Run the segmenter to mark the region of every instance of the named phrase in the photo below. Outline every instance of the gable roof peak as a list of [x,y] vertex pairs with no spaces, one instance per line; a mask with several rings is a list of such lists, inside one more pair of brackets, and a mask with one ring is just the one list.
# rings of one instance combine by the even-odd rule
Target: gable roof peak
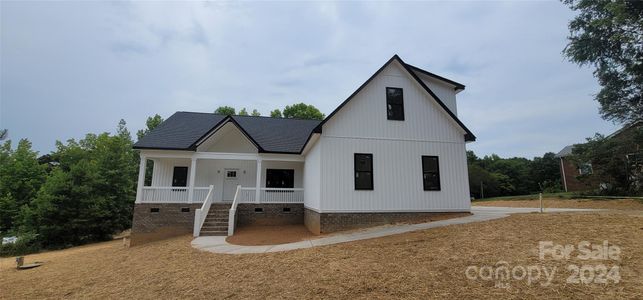
[[[396,54],[395,54],[381,67],[365,82],[356,90],[332,112],[323,120],[319,124],[315,129],[314,132],[321,132],[323,125],[329,120],[344,106],[389,65],[394,61],[397,61],[408,74],[410,76],[436,101],[439,105],[465,132],[464,137],[465,141],[475,141],[476,137],[457,117],[427,85],[423,82],[413,70],[413,68],[428,73],[425,75],[432,74],[432,73],[407,64]],[[458,84],[461,85],[464,89],[464,85]]]

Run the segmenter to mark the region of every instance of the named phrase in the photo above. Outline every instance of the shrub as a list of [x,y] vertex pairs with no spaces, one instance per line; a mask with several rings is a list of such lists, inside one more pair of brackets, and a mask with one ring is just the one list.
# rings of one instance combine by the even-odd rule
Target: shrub
[[16,243],[10,244],[0,245],[0,257],[9,256],[13,256],[24,255],[37,252],[41,250],[41,244],[38,239],[38,235],[34,233],[24,233],[19,235]]

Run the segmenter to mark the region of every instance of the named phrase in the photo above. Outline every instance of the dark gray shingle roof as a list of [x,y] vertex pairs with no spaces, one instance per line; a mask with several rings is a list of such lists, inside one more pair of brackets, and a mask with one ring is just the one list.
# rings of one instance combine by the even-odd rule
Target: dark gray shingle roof
[[259,117],[245,116],[232,116],[239,126],[244,129],[249,136],[262,148],[264,152],[275,152],[300,153],[314,128],[322,121],[318,120],[308,120],[280,118]]
[[572,154],[572,151],[574,147],[574,145],[569,145],[565,147],[560,151],[556,154],[556,157],[564,157],[568,156]]
[[300,153],[312,131],[321,122],[317,120],[308,120],[245,116],[227,116],[208,113],[182,112],[177,112],[133,145],[135,149],[195,150],[197,142],[217,126],[225,121],[231,121],[235,123],[247,134],[250,139],[260,147],[259,152],[282,153]]

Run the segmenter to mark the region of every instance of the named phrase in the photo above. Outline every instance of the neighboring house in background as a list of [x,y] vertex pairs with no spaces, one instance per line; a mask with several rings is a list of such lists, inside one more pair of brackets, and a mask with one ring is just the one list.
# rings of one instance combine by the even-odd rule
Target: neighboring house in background
[[[232,234],[236,225],[257,224],[303,224],[315,234],[402,221],[420,220],[438,214],[470,211],[468,176],[465,143],[476,138],[457,117],[456,94],[464,89],[463,85],[407,64],[395,55],[323,121],[243,116],[226,116],[207,113],[177,112],[135,144],[134,148],[140,150],[141,161],[132,232],[132,243],[189,232],[196,236]],[[154,160],[151,186],[144,186],[146,161]]]
[[[571,158],[572,152],[575,145],[568,145],[555,155],[560,158],[561,177],[561,181],[566,192],[583,191],[600,188],[598,186],[601,182],[600,178],[593,178],[581,181],[578,178],[582,176],[592,176],[593,172],[591,161],[579,165],[572,161]],[[627,125],[606,137],[608,139],[616,139],[634,130],[643,126],[643,121],[638,121]],[[641,149],[631,149],[632,153],[628,154],[627,161],[633,161],[633,165],[640,166],[641,154]]]
[[560,160],[561,178],[562,184],[565,192],[583,191],[592,189],[593,185],[586,181],[582,181],[578,179],[581,175],[590,176],[593,172],[591,163],[586,163],[579,166],[570,159],[574,146],[575,145],[569,145],[560,150],[556,155]]

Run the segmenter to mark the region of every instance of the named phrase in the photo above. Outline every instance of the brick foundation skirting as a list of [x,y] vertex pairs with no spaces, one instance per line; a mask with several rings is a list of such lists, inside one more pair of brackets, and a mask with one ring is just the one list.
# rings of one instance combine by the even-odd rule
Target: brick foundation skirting
[[[458,214],[463,212],[402,212],[380,213],[319,213],[309,209],[305,209],[303,204],[250,204],[244,203],[238,205],[236,219],[237,226],[252,225],[289,225],[304,224],[313,234],[329,233],[338,231],[370,227],[374,226],[404,222],[429,222],[434,217],[454,214]],[[135,204],[130,246],[134,246],[148,242],[185,234],[191,234],[194,226],[194,211],[203,204]],[[182,212],[187,208],[190,212]]]
[[[133,246],[142,244],[148,242],[185,234],[189,234],[193,232],[194,222],[194,211],[203,205],[199,203],[193,204],[169,204],[165,203],[161,204],[152,204],[146,203],[144,204],[135,204],[134,209],[130,245]],[[182,212],[183,208],[188,208],[190,212]],[[152,212],[152,209],[158,209],[158,212]]]
[[290,225],[303,224],[304,220],[304,205],[300,203],[296,204],[255,204],[243,203],[238,205],[237,209],[236,222],[237,226],[252,225]]
[[304,216],[304,224],[314,234],[328,233],[346,230],[364,228],[381,225],[407,222],[411,223],[430,222],[434,218],[451,215],[460,214],[464,212],[395,212],[373,213],[319,213],[309,209],[305,209]]

